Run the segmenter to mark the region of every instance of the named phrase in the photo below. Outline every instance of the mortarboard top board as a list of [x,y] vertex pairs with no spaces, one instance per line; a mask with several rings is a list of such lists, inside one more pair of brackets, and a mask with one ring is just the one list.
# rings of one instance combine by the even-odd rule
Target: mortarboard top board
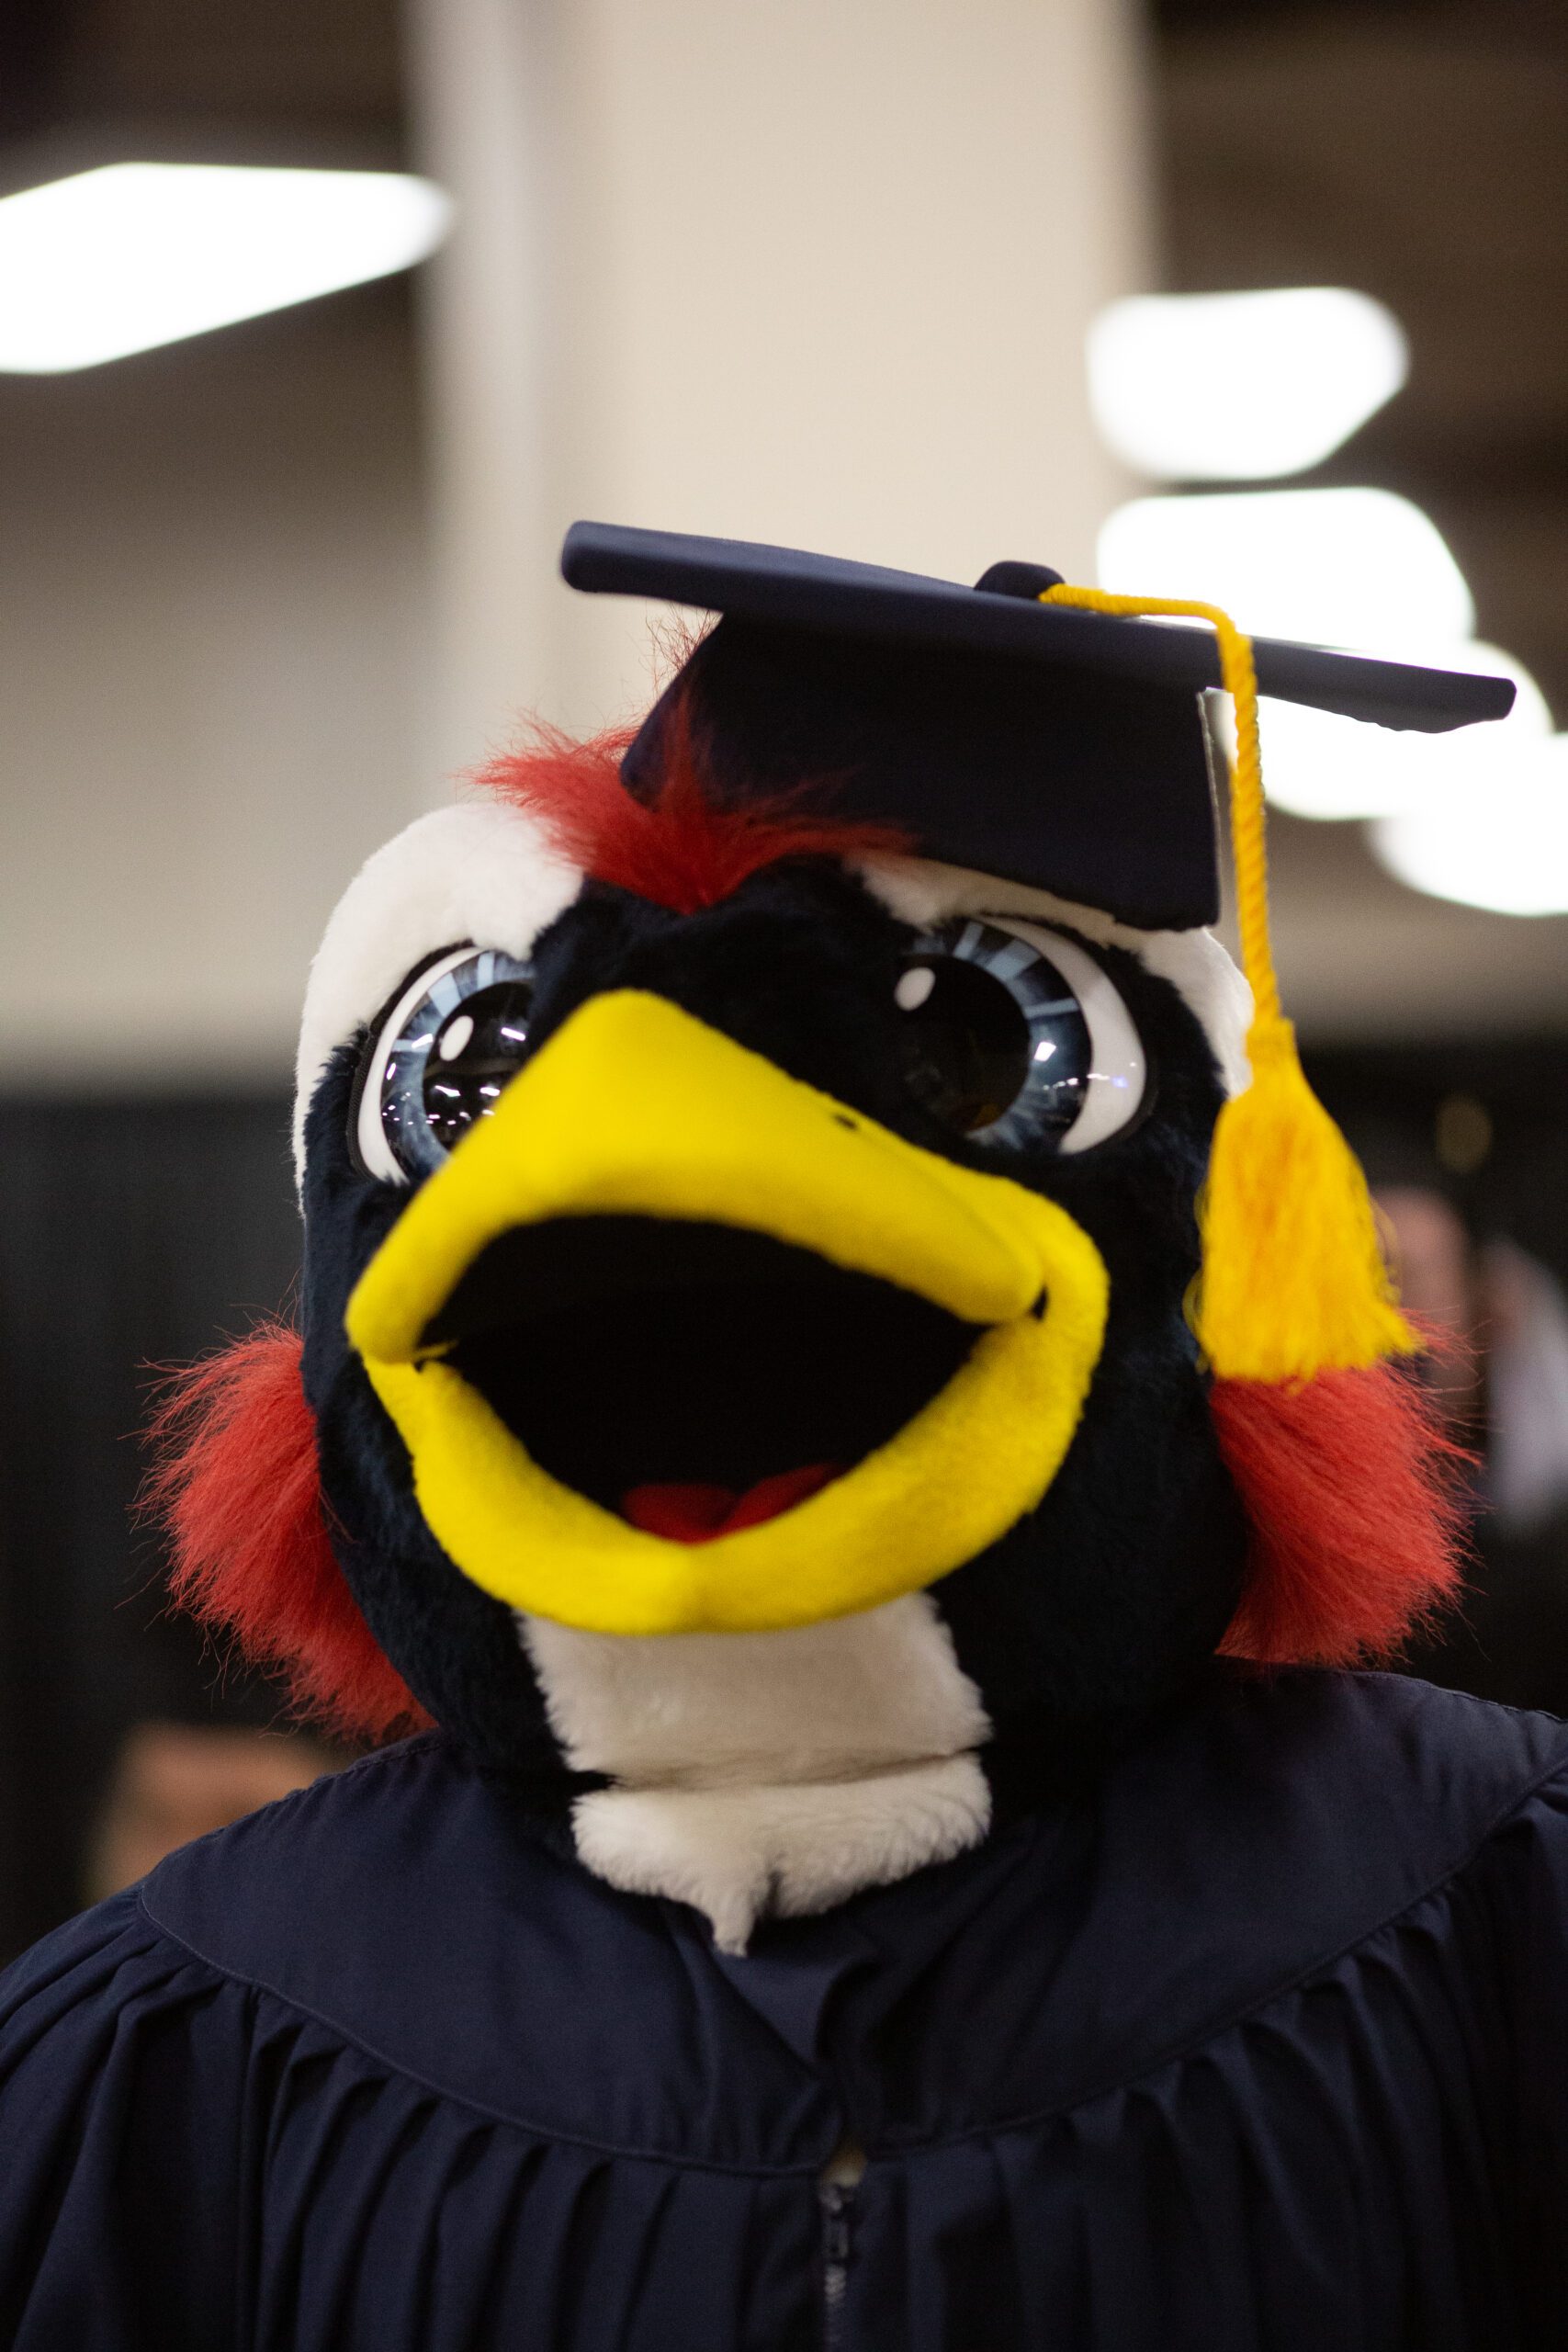
[[[1219,910],[1215,815],[1199,695],[1220,683],[1219,654],[1211,630],[1042,605],[1037,599],[1061,577],[1042,565],[994,564],[976,587],[771,546],[580,522],[567,535],[560,569],[574,588],[668,601],[722,616],[646,720],[624,763],[632,790],[652,770],[672,694],[683,693],[721,788],[763,792],[818,779],[842,815],[901,825],[924,855],[1030,884],[1145,928],[1185,928],[1213,921]],[[1508,680],[1449,673],[1260,638],[1252,641],[1259,693],[1392,727],[1436,731],[1506,715],[1515,691]]]

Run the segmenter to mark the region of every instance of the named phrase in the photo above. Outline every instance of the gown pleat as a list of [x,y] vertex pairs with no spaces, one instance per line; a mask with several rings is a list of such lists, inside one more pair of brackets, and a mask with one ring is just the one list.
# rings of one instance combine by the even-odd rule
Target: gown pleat
[[[760,1935],[750,1958],[716,1954],[704,1922],[679,1904],[615,1895],[536,1835],[500,1784],[430,1735],[186,1850],[43,1942],[0,1983],[0,2344],[26,2352],[1527,2352],[1568,2339],[1568,1731],[1387,1678],[1301,1675],[1225,1683],[1098,1787],[1010,1825],[973,1855]],[[846,2134],[870,2159],[829,2249],[818,2174]]]

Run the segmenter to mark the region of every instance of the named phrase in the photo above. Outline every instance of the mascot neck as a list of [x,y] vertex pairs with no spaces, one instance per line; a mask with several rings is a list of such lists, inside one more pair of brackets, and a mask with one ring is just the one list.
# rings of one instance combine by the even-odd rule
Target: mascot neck
[[622,1890],[681,1899],[707,1916],[720,1950],[743,1951],[760,1917],[819,1912],[863,1887],[889,1883],[978,1844],[990,1824],[990,1792],[976,1755],[991,1729],[976,1686],[959,1668],[949,1632],[929,1596],[919,1592],[862,1613],[781,1633],[629,1637],[596,1634],[520,1614],[519,1634],[542,1689],[553,1728],[572,1767],[613,1782],[577,1800],[571,1826],[584,1865]]

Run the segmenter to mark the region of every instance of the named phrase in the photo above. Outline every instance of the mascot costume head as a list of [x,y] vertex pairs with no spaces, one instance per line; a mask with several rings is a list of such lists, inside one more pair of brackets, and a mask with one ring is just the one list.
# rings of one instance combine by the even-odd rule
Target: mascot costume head
[[[306,1234],[302,1332],[271,1326],[195,1370],[165,1415],[157,1495],[173,1528],[178,1595],[288,1676],[297,1704],[350,1734],[377,1739],[434,1724],[607,1881],[694,1904],[734,1951],[763,1915],[810,1912],[965,1849],[1043,1786],[1085,1770],[1224,1660],[1341,1662],[1385,1650],[1452,1585],[1440,1461],[1357,1169],[1302,1078],[1269,958],[1255,693],[1428,729],[1502,715],[1510,686],[1239,638],[1222,614],[1097,596],[1035,565],[997,564],[975,589],[772,548],[579,525],[563,560],[577,588],[662,598],[719,616],[637,732],[580,744],[553,739],[492,766],[470,798],[420,820],[371,860],[334,912],[311,975],[301,1038],[297,1140]],[[1222,680],[1237,703],[1231,827],[1247,981],[1205,929],[1218,910],[1215,822],[1201,696]]]

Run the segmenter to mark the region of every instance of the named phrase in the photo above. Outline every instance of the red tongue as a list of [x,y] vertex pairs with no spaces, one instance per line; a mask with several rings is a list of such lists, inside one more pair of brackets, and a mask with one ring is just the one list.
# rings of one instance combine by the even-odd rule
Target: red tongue
[[645,1484],[627,1490],[621,1501],[622,1515],[637,1529],[669,1540],[691,1544],[701,1543],[769,1521],[819,1490],[840,1474],[839,1464],[816,1464],[770,1476],[742,1492],[716,1485],[663,1482]]

